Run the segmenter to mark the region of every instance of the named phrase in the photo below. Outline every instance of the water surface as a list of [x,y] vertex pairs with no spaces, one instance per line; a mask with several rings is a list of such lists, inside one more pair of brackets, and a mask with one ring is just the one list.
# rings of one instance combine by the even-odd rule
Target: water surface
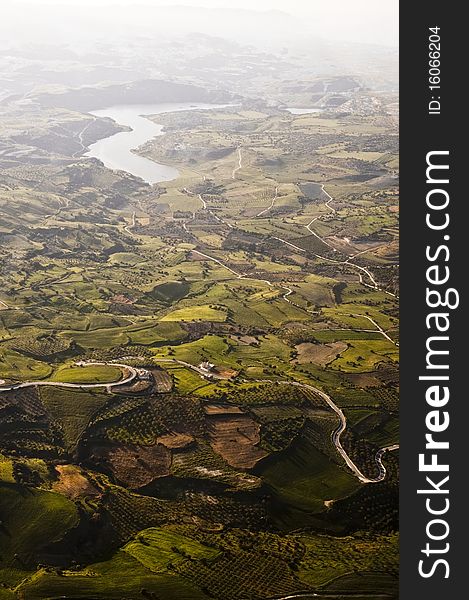
[[103,162],[106,167],[115,170],[123,170],[136,176],[151,184],[176,179],[180,172],[175,168],[138,155],[134,151],[148,141],[163,134],[163,125],[157,124],[144,116],[172,112],[192,110],[206,110],[225,107],[227,105],[221,105],[198,103],[160,103],[158,104],[143,104],[117,105],[89,112],[96,117],[108,117],[120,124],[130,127],[131,131],[118,132],[89,146],[89,150],[84,156],[97,158]]
[[324,109],[320,108],[311,108],[291,107],[287,107],[284,109],[294,115],[298,115],[314,113],[320,112]]

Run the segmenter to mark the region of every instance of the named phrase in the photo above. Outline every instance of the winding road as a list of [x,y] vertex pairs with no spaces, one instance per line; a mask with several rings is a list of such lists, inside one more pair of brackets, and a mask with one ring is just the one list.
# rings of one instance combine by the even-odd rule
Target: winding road
[[[239,279],[249,280],[267,284],[270,287],[275,287],[275,284],[269,280],[252,277],[244,273],[240,273],[234,270],[221,260],[193,248],[192,252],[208,260],[213,261],[233,274]],[[202,209],[208,212],[217,220],[232,229],[234,229],[234,226],[221,218],[208,208],[207,204],[201,193],[197,195],[202,204]],[[286,290],[282,297],[286,302],[290,304],[308,312],[305,308],[293,302],[288,298],[293,292],[292,288],[282,285],[276,285],[281,290]],[[196,195],[186,188],[182,190],[189,195]],[[186,232],[190,233],[185,222],[183,223],[183,227]],[[278,192],[278,187],[276,187],[276,199]],[[192,220],[195,218],[193,213]]]
[[[288,385],[306,389],[320,396],[339,418],[339,426],[331,433],[331,438],[338,452],[348,467],[361,482],[365,484],[376,483],[383,481],[386,477],[387,471],[382,459],[386,452],[398,450],[399,444],[390,445],[382,448],[377,451],[375,455],[375,461],[379,470],[379,475],[374,478],[367,477],[351,459],[343,447],[340,439],[347,426],[346,416],[341,408],[337,406],[328,394],[316,387],[311,385],[289,380],[277,381],[266,379],[260,379],[252,381],[254,383],[277,383],[280,385]],[[154,358],[154,362],[167,363],[176,363],[191,369],[203,377],[207,376],[207,372],[187,362],[178,359],[166,358]]]
[[357,466],[348,455],[341,443],[340,437],[347,427],[347,421],[342,409],[335,404],[328,394],[317,388],[308,384],[303,384],[298,382],[284,381],[280,381],[279,384],[286,385],[290,385],[309,390],[319,395],[337,415],[340,421],[339,426],[331,433],[331,438],[337,450],[342,457],[349,468],[361,482],[367,484],[374,483],[378,483],[382,481],[386,478],[387,471],[382,460],[383,455],[388,451],[397,450],[399,445],[388,446],[378,450],[375,455],[375,461],[379,470],[379,475],[374,478],[367,477]]
[[[397,450],[399,445],[392,445],[379,449],[375,456],[375,461],[379,469],[379,475],[374,478],[367,477],[351,459],[343,447],[340,439],[347,426],[347,421],[344,413],[341,408],[337,406],[329,395],[315,386],[294,381],[278,381],[258,379],[255,383],[277,383],[281,385],[288,385],[306,389],[320,396],[339,418],[339,426],[331,433],[331,438],[337,450],[349,468],[362,483],[378,483],[384,480],[387,472],[382,460],[385,452]],[[79,367],[96,366],[113,366],[122,369],[123,376],[120,380],[104,383],[73,383],[49,381],[38,381],[14,383],[0,386],[0,393],[32,387],[45,386],[79,389],[95,389],[102,388],[111,391],[112,388],[125,385],[135,380],[139,376],[136,368],[126,364],[109,361],[79,361],[75,365]],[[171,363],[179,364],[194,371],[203,377],[208,377],[208,372],[188,362],[173,358],[154,358],[154,363]],[[211,372],[210,376],[216,379],[224,379]]]
[[[311,229],[311,225],[316,221],[321,219],[322,215],[317,215],[319,216],[313,218],[305,227],[309,232],[323,243],[329,247],[335,252],[338,250],[328,242],[319,236],[315,231]],[[336,210],[329,205],[333,200],[329,193],[325,190],[323,183],[321,187],[322,192],[328,197],[328,199],[325,205],[332,213],[336,213]]]
[[[318,258],[325,261],[340,265],[347,265],[360,271],[359,277],[360,279],[360,283],[369,288],[386,293],[394,297],[395,295],[379,287],[371,272],[366,268],[351,262],[352,258],[350,257],[343,261],[332,259],[314,252],[308,252]],[[307,255],[308,251],[282,238],[273,235],[272,238],[285,244]],[[365,273],[372,283],[371,284],[364,281],[361,273]],[[318,239],[335,250],[337,250],[316,234],[314,234]]]
[[232,172],[232,179],[236,179],[236,174],[242,167],[242,154],[241,147],[238,147],[238,151],[237,149],[238,155],[238,166],[235,167]]
[[[346,260],[341,261],[334,259],[312,252],[313,255],[322,260],[340,265],[347,265],[359,271],[359,279],[361,284],[374,290],[383,292],[393,297],[397,296],[393,293],[380,287],[369,269],[351,261],[356,257],[373,249],[368,249],[349,256]],[[322,218],[322,214],[311,220],[308,224],[304,226],[311,234],[335,252],[337,252],[337,249],[311,229],[311,225]],[[295,245],[279,237],[273,236],[271,238],[288,245],[298,251],[304,253],[308,253],[305,249]],[[321,188],[323,192],[328,198],[325,206],[333,213],[337,212],[330,204],[334,199],[325,189],[322,183]],[[364,281],[362,273],[366,275],[371,283]]]
[[[348,467],[362,484],[379,483],[385,479],[387,472],[382,460],[386,452],[397,450],[400,446],[396,445],[387,446],[378,450],[375,455],[375,461],[379,471],[379,475],[373,478],[367,477],[348,455],[341,443],[341,436],[347,426],[347,421],[343,410],[334,403],[330,396],[321,390],[311,385],[293,381],[278,381],[279,385],[290,385],[309,390],[320,396],[339,418],[339,426],[331,433],[331,438],[338,452]],[[114,387],[125,385],[137,378],[138,374],[137,369],[126,364],[110,362],[78,362],[76,366],[103,366],[110,365],[118,367],[122,370],[122,378],[116,382],[82,384],[48,381],[38,381],[17,383],[0,386],[0,393],[29,387],[44,386],[83,389],[105,388],[109,391]],[[311,253],[322,260],[336,264],[349,266],[359,271],[360,282],[367,287],[394,295],[379,287],[373,275],[367,268],[352,262],[355,257],[367,251],[363,251],[349,257],[342,261],[329,258],[316,253]],[[284,291],[282,298],[287,302],[296,306],[289,298],[293,292],[292,288],[279,284],[275,285],[272,281],[253,277],[236,271],[221,260],[195,249],[191,251],[206,259],[216,263],[240,279],[250,280],[266,284],[271,287],[277,287]],[[208,212],[219,222],[233,230],[234,226],[217,215],[209,208],[202,194],[197,194],[203,210]],[[189,363],[175,359],[155,359],[155,362],[178,363],[196,372],[202,376],[207,376],[207,372]],[[338,250],[320,236],[312,229],[312,224],[321,219],[321,214],[311,220],[305,227],[310,233],[335,252]],[[353,316],[364,318],[371,322],[378,332],[393,344],[398,345],[382,328],[376,321],[367,315],[358,314]],[[272,238],[290,247],[299,252],[306,253],[306,250],[280,237],[272,236]],[[236,179],[236,174],[242,167],[242,148],[238,147],[238,165],[232,170],[232,179]],[[84,150],[83,135],[95,120],[92,117],[78,134],[78,139]],[[278,185],[270,205],[255,216],[260,217],[272,209],[278,196]],[[321,185],[322,191],[328,198],[325,205],[332,213],[337,212],[330,204],[334,199]],[[134,235],[131,229],[135,227],[137,213],[133,212],[131,224],[124,227],[128,234]],[[295,594],[282,599],[305,597],[307,595]],[[0,308],[9,308],[4,302],[0,300]],[[261,383],[275,383],[270,380],[257,380]],[[197,195],[184,187],[184,192],[193,195]],[[362,273],[366,275],[370,283],[364,281]],[[186,222],[183,226],[187,232]]]
[[360,331],[367,332],[378,332],[382,335],[389,341],[396,346],[399,346],[399,343],[392,339],[382,328],[374,319],[367,315],[358,313],[337,313],[343,316],[351,316],[359,318],[363,318],[369,321],[374,325],[376,329],[372,330],[367,330],[363,329]]
[[123,228],[128,234],[133,236],[135,234],[130,230],[136,227],[136,214],[135,210],[132,214],[131,220],[131,224],[129,225],[127,225]]
[[[348,265],[360,271],[359,275],[360,283],[369,288],[386,293],[394,297],[395,295],[379,287],[372,273],[366,268],[351,262],[352,256],[343,261],[340,261],[323,256],[316,253],[311,253],[315,256],[323,260],[337,264],[344,265]],[[237,272],[221,260],[197,250],[191,251],[201,256],[218,264],[232,273],[239,279],[245,279],[267,284],[271,287],[275,287],[275,284],[269,280],[252,277],[246,274]],[[277,285],[278,288],[286,291],[282,295],[283,300],[296,307],[307,312],[312,312],[302,306],[292,301],[289,297],[294,291],[289,287],[284,285]],[[202,209],[208,212],[217,220],[232,229],[234,229],[233,225],[219,217],[209,208],[201,193],[197,195],[202,205]],[[306,250],[282,238],[273,235],[272,238],[285,244],[302,253],[306,253]],[[394,344],[398,345],[372,318],[365,317],[375,325],[377,331]],[[334,248],[310,229],[310,225],[321,217],[316,217],[305,227],[321,241],[336,251]],[[327,195],[328,199],[325,205],[333,212],[337,212],[329,204],[333,199],[325,190],[323,185],[321,190]],[[271,205],[266,209],[257,215],[258,216],[270,209],[278,195],[278,187],[276,187],[275,195]],[[361,273],[365,273],[370,280],[371,284],[364,281]],[[186,188],[182,190],[189,195],[196,195]],[[185,222],[183,225],[184,230],[189,233]]]
[[[317,253],[311,252],[314,256],[320,259],[334,264],[348,266],[359,271],[358,276],[361,284],[371,289],[385,293],[395,298],[396,295],[380,287],[369,269],[353,262],[354,257],[369,251],[369,249],[350,256],[346,259],[341,261],[324,256]],[[270,286],[275,286],[272,282],[268,280],[257,279],[235,271],[220,260],[198,251],[192,250],[200,255],[219,264],[240,278],[266,283]],[[198,197],[202,205],[202,209],[207,211],[218,221],[232,229],[236,228],[232,224],[216,215],[208,206],[202,195],[198,193]],[[313,223],[321,218],[321,216],[317,216],[304,226],[307,230],[319,240],[335,252],[338,250],[311,229]],[[277,286],[287,291],[281,296],[285,301],[307,312],[310,312],[303,307],[291,301],[288,297],[293,293],[292,289],[286,286]],[[304,249],[282,238],[273,235],[272,238],[285,244],[297,251],[305,254],[309,253]],[[322,192],[328,197],[325,206],[333,213],[337,212],[330,204],[334,199],[325,189],[322,183],[321,188]],[[275,195],[272,200],[271,205],[256,215],[258,217],[270,210],[278,196],[278,185],[275,189]],[[237,170],[241,169],[242,163],[242,159],[241,148],[238,148],[239,156],[239,165],[233,172],[233,179]],[[379,332],[390,341],[394,344],[398,345],[375,323]],[[184,192],[193,196],[195,194],[186,188],[182,188]],[[370,283],[364,280],[363,273],[369,279]],[[182,227],[189,233],[185,222]],[[191,218],[194,219],[195,215]]]
[[138,376],[137,369],[126,364],[110,362],[87,362],[81,361],[76,363],[77,366],[113,366],[121,368],[123,373],[128,372],[128,374],[121,379],[113,382],[90,384],[79,384],[63,382],[47,381],[43,381],[23,382],[4,385],[0,385],[0,393],[5,392],[32,387],[44,386],[83,389],[94,389],[101,388],[109,390],[114,387],[125,385],[133,381]]
[[210,209],[208,208],[207,204],[202,195],[203,194],[198,194],[198,197],[202,204],[203,211],[204,210],[205,210],[218,221],[232,229],[234,229],[234,226],[217,215]]
[[85,125],[77,134],[78,142],[81,146],[81,149],[76,152],[72,155],[74,159],[75,158],[88,150],[87,146],[84,143],[83,137],[88,128],[96,121],[96,117],[90,115],[91,119],[87,121]]
[[193,249],[192,252],[197,254],[220,265],[222,267],[226,269],[233,274],[239,279],[248,280],[254,281],[258,283],[264,283],[273,288],[276,287],[281,290],[286,290],[281,296],[283,300],[292,305],[304,311],[309,312],[307,309],[295,303],[288,298],[293,292],[291,288],[284,285],[279,284],[275,284],[269,280],[265,279],[256,278],[243,273],[239,273],[220,260],[216,258],[201,252],[197,250]]
[[277,200],[278,196],[278,185],[275,189],[275,193],[272,199],[270,206],[268,206],[268,207],[257,214],[256,217],[259,217],[268,212],[273,208],[276,200]]

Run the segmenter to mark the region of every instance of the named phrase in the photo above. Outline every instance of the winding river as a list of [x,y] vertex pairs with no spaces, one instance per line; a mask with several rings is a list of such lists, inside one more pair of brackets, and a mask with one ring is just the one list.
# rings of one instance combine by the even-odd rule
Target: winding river
[[119,132],[90,145],[88,151],[85,156],[97,158],[107,167],[114,170],[120,170],[128,172],[142,179],[149,184],[173,180],[178,177],[179,172],[176,168],[157,162],[135,153],[136,149],[152,139],[163,134],[163,125],[157,124],[145,116],[191,110],[207,110],[227,107],[223,105],[199,103],[160,103],[158,104],[141,104],[117,105],[90,112],[96,118],[108,117],[121,125],[129,127],[130,131]]

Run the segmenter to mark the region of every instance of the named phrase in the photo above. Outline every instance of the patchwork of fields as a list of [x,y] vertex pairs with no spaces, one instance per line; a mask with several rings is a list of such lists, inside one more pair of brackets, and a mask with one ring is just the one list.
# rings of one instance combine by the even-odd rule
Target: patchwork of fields
[[[87,119],[80,111],[42,106],[24,117],[28,124],[28,158],[3,157],[0,230],[2,273],[0,308],[0,599],[108,598],[178,600],[261,600],[301,592],[319,597],[396,598],[398,457],[394,450],[383,454],[384,476],[377,457],[378,449],[398,444],[398,244],[396,124],[384,105],[373,115],[334,111],[296,116],[261,102],[255,109],[246,103],[197,114],[189,111],[156,116],[168,131],[139,150],[143,155],[179,168],[179,179],[151,186],[126,173],[110,171],[94,160],[74,156],[73,141]],[[71,148],[48,145],[46,162],[37,140],[56,135],[59,126]],[[4,119],[0,132],[11,146],[22,150],[13,123]],[[338,443],[357,469],[375,483],[364,483],[345,462]],[[284,382],[310,385],[329,396],[336,410],[319,393]],[[338,437],[342,414],[347,425]]]

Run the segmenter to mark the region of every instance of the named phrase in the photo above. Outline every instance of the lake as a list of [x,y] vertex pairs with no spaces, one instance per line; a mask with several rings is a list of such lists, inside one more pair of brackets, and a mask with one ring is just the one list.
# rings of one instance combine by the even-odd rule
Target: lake
[[227,107],[227,105],[221,105],[197,103],[161,103],[159,104],[144,104],[118,105],[90,112],[94,117],[107,117],[112,119],[118,124],[130,127],[132,131],[119,132],[90,145],[88,151],[84,156],[98,158],[107,167],[114,170],[122,170],[139,177],[149,184],[173,180],[178,177],[179,171],[175,168],[152,160],[134,153],[136,149],[155,137],[163,134],[163,125],[156,124],[144,116],[165,113],[192,110],[207,110]]
[[325,109],[319,108],[309,108],[291,107],[287,107],[284,109],[294,115],[299,115],[321,112]]

